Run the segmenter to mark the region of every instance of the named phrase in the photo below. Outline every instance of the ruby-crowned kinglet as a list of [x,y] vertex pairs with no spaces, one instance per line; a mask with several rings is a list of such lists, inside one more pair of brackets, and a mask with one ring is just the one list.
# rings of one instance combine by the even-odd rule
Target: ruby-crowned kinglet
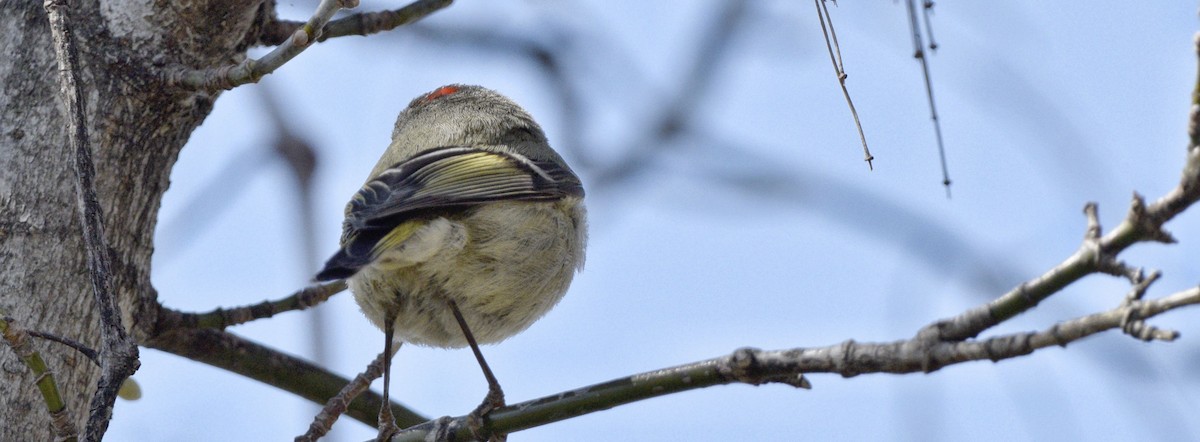
[[[347,204],[340,249],[326,264],[316,280],[345,279],[364,314],[385,332],[385,349],[389,362],[393,335],[397,341],[440,347],[472,346],[489,382],[489,394],[476,417],[503,403],[503,396],[475,343],[496,343],[526,329],[559,301],[583,263],[586,238],[586,218],[581,181],[548,143],[543,131],[527,112],[506,97],[480,86],[446,85],[416,98],[398,116],[390,143],[365,184]],[[393,425],[386,402],[387,423],[381,409],[381,425]],[[385,399],[387,394],[390,362],[385,369]]]

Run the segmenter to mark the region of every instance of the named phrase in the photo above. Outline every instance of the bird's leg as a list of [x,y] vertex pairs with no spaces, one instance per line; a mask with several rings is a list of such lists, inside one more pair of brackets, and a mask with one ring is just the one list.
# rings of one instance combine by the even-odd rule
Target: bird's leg
[[[483,425],[483,418],[494,409],[505,406],[504,394],[496,378],[484,358],[475,339],[457,305],[453,300],[448,303],[461,329],[479,364],[488,383],[489,390],[482,403],[468,415],[468,425],[477,438],[483,438],[479,431]],[[505,441],[505,435],[488,435],[488,441]]]
[[378,417],[378,441],[386,441],[401,430],[396,425],[394,416],[391,409],[391,403],[389,399],[390,377],[390,368],[393,355],[392,346],[393,346],[394,326],[395,316],[391,314],[387,314],[384,321],[385,345],[384,350],[385,354],[383,375],[384,379],[382,402]]

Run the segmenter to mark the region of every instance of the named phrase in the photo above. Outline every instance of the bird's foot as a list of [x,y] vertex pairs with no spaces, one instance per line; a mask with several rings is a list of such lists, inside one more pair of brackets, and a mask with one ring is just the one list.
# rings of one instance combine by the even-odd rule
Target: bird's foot
[[467,421],[468,427],[477,440],[486,440],[490,442],[502,442],[506,441],[506,435],[502,434],[494,434],[488,429],[484,428],[486,418],[488,414],[494,410],[505,406],[504,394],[500,389],[489,389],[488,393],[481,404],[467,416]]
[[395,435],[400,432],[400,428],[396,425],[395,420],[391,411],[389,403],[385,402],[381,408],[378,421],[378,435],[376,440],[379,442],[385,442],[390,440]]

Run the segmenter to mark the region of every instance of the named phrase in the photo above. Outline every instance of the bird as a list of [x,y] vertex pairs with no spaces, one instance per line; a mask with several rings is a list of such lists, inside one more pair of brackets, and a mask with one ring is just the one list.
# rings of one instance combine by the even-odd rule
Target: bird
[[315,277],[317,282],[344,279],[365,316],[385,333],[383,405],[378,419],[381,441],[398,432],[388,401],[392,348],[403,343],[444,348],[471,348],[490,387],[482,403],[469,416],[469,425],[476,436],[498,439],[504,435],[480,434],[486,414],[505,405],[503,391],[479,349],[480,344],[496,343],[523,331],[557,304],[584,263],[588,224],[582,183],[566,162],[550,145],[542,129],[524,109],[500,93],[477,85],[450,84],[415,97],[397,117],[390,143],[363,185],[346,205],[340,247]]

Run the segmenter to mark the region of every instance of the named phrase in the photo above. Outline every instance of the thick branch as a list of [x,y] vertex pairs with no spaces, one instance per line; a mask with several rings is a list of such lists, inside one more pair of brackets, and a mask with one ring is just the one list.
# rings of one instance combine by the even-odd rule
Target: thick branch
[[102,371],[97,390],[90,405],[88,425],[85,431],[85,439],[91,441],[100,440],[107,428],[119,389],[124,380],[134,373],[140,365],[137,346],[126,333],[111,289],[109,248],[104,236],[105,229],[94,183],[95,170],[92,159],[83,92],[79,87],[79,59],[65,0],[47,0],[44,5],[47,12],[59,70],[60,94],[64,102],[72,163],[76,178],[77,202],[88,261],[90,280],[101,323],[101,345],[99,353]]
[[[146,346],[171,353],[227,370],[287,391],[317,403],[324,403],[339,392],[350,380],[303,360],[261,345],[227,332],[213,329],[178,329],[156,337],[147,342]],[[382,403],[381,396],[372,392],[368,392],[360,396],[349,405],[346,415],[374,427],[376,423],[376,415]],[[428,420],[401,405],[393,403],[391,407],[399,425],[413,425]]]

